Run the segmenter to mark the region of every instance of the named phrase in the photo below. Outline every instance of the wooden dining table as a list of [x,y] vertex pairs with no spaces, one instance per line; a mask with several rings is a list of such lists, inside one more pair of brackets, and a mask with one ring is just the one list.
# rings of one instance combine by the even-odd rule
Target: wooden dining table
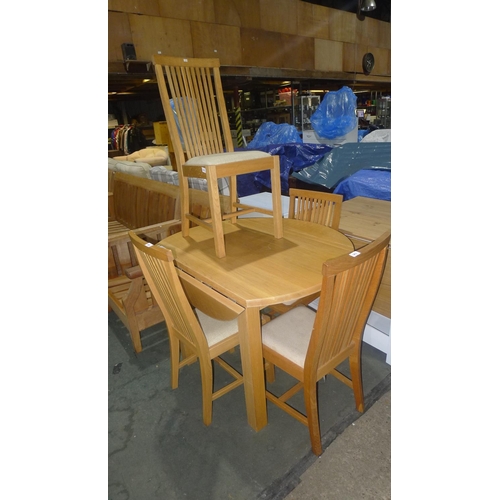
[[257,432],[267,424],[264,371],[262,352],[260,310],[270,305],[298,299],[320,291],[322,280],[322,264],[327,260],[352,251],[354,247],[351,241],[343,234],[326,226],[294,219],[283,218],[283,238],[274,238],[273,221],[271,217],[240,218],[236,223],[224,222],[223,226],[226,249],[226,256],[222,258],[216,257],[212,232],[200,226],[190,229],[189,237],[183,237],[180,232],[163,239],[159,244],[171,249],[174,255],[177,267],[233,300],[245,309],[238,318],[240,338],[240,349],[248,423]]

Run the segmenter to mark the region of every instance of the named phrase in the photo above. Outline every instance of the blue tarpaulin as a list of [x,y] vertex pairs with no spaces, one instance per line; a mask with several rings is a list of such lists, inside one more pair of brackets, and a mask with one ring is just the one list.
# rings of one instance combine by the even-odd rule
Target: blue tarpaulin
[[[236,149],[239,150],[260,150],[271,154],[280,156],[280,166],[281,188],[282,194],[288,194],[288,179],[292,172],[297,172],[304,168],[309,167],[322,158],[333,149],[332,147],[322,144],[287,143],[289,144],[272,144],[258,148]],[[237,184],[238,196],[242,197],[261,192],[266,188],[271,190],[270,175],[269,170],[260,172],[241,175],[237,177]]]
[[340,146],[335,147],[321,159],[314,164],[297,172],[294,172],[290,175],[300,180],[312,184],[317,184],[332,190],[343,180],[357,172],[364,169],[373,169],[390,171],[391,167],[391,142],[362,142],[360,143],[346,143]]
[[391,201],[391,172],[386,170],[368,169],[363,169],[353,174],[338,184],[333,193],[342,195],[344,201],[359,196],[384,200]]

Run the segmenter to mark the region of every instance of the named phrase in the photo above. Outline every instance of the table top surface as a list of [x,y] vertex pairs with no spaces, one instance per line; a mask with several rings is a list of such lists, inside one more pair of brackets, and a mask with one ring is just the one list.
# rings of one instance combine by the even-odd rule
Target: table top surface
[[391,229],[391,202],[389,201],[363,197],[356,197],[342,203],[341,219],[339,229],[343,233],[372,241],[381,235],[386,231]]
[[213,235],[210,231],[200,226],[191,228],[188,237],[184,238],[180,232],[163,239],[160,244],[173,250],[177,266],[196,278],[206,283],[244,307],[262,307],[300,298],[321,290],[322,274],[322,264],[327,260],[354,250],[352,242],[340,232],[319,224],[283,218],[284,238],[276,239],[273,235],[273,218],[258,217],[241,219],[235,224],[224,222],[226,257],[220,258],[216,256]]

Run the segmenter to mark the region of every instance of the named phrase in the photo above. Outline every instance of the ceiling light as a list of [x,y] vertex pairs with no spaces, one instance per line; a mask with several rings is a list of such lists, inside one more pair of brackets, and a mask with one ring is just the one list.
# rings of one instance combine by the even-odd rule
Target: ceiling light
[[375,10],[376,6],[376,4],[375,0],[358,0],[357,17],[361,21],[365,19],[364,13],[363,15],[362,12],[367,12]]

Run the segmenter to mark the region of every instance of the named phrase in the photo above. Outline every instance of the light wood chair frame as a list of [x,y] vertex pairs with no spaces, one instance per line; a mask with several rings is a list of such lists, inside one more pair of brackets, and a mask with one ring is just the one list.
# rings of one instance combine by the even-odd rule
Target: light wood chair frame
[[[190,222],[213,231],[216,255],[221,259],[226,253],[224,241],[223,219],[235,223],[238,216],[254,212],[270,215],[274,217],[274,237],[283,238],[280,169],[279,156],[274,156],[258,151],[234,152],[233,145],[220,74],[220,59],[200,58],[183,58],[154,55],[153,60],[162,103],[174,150],[181,189],[181,210],[182,232],[185,237],[189,236]],[[272,210],[239,203],[237,192],[237,175],[270,170],[273,206]],[[187,177],[206,178],[212,218],[203,220],[190,213]],[[220,211],[218,179],[224,177],[229,179],[230,203],[231,211],[225,214]],[[170,104],[170,97],[174,103],[177,121]]]
[[[294,188],[289,188],[289,209],[288,218],[295,219],[321,224],[336,230],[339,228],[343,198],[342,195],[324,192]],[[306,306],[319,297],[320,293],[316,293],[292,302],[277,304],[269,307],[268,311],[271,318],[284,313],[295,307],[302,305]]]
[[[325,262],[323,266],[323,279],[318,310],[315,317],[304,365],[300,366],[281,354],[265,345],[265,330],[273,325],[273,319],[267,326],[263,326],[263,354],[265,362],[267,381],[271,383],[275,380],[274,366],[276,365],[300,381],[279,398],[266,389],[266,398],[308,427],[313,451],[316,455],[321,455],[322,449],[317,396],[317,382],[329,373],[353,389],[356,407],[359,412],[364,412],[364,400],[361,370],[361,349],[363,332],[381,282],[386,263],[390,239],[390,232],[386,232],[372,243],[354,252]],[[305,415],[287,403],[288,399],[300,390],[304,389]],[[335,368],[345,359],[349,359],[350,379]],[[304,308],[307,314],[311,313],[309,309]]]
[[288,218],[302,220],[321,224],[336,230],[339,228],[343,196],[332,193],[294,188],[289,188],[289,209]]
[[[173,252],[160,244],[152,245],[141,239],[134,231],[130,231],[129,235],[135,249],[140,266],[166,321],[171,347],[171,387],[175,390],[178,386],[180,368],[199,359],[202,387],[203,421],[206,426],[212,423],[212,402],[243,383],[243,376],[219,356],[240,344],[238,329],[232,334],[210,347],[193,307],[222,322],[234,320],[243,312],[243,308],[231,300],[217,292],[212,288],[175,267]],[[214,392],[212,361],[216,362],[236,379]],[[188,354],[181,359],[181,345]]]

